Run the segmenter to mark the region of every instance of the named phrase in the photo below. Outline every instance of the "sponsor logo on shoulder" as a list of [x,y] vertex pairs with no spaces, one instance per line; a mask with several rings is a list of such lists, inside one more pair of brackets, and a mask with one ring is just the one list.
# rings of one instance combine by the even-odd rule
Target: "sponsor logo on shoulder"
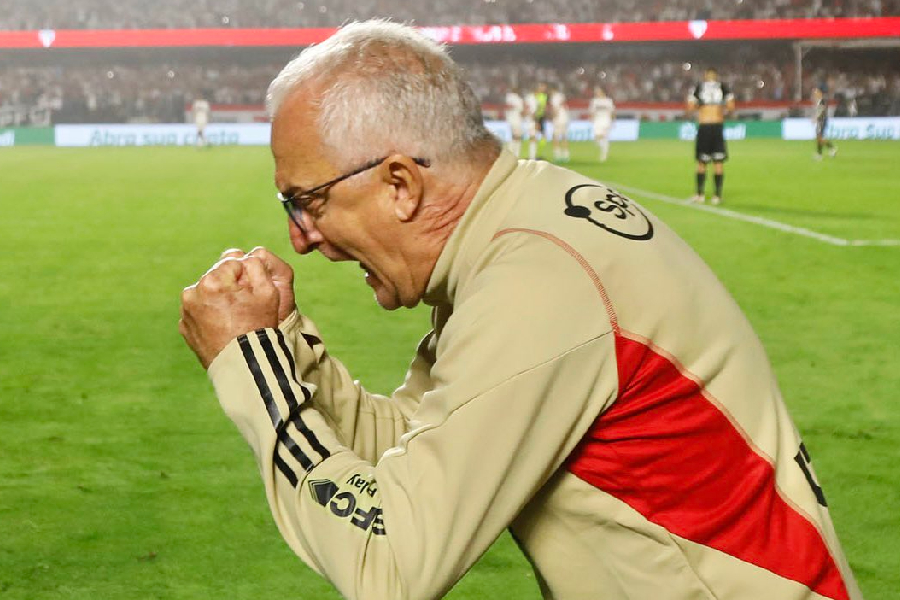
[[653,237],[654,231],[652,223],[643,211],[629,199],[611,189],[595,184],[582,184],[572,188],[566,193],[565,200],[566,205],[565,214],[570,217],[583,219],[608,232],[627,239],[639,241],[649,240]]
[[363,530],[369,530],[376,535],[385,535],[385,529],[381,507],[371,506],[367,508],[359,506],[361,500],[370,502],[375,495],[377,490],[376,482],[354,473],[350,478],[347,483],[360,491],[358,495],[349,490],[339,491],[340,487],[337,483],[326,479],[309,481],[309,488],[313,498],[320,505],[326,508],[336,517],[349,520],[351,524]]
[[366,493],[370,497],[374,497],[377,491],[377,483],[372,479],[366,479],[358,474],[354,474],[348,479],[347,484],[359,489],[360,493]]

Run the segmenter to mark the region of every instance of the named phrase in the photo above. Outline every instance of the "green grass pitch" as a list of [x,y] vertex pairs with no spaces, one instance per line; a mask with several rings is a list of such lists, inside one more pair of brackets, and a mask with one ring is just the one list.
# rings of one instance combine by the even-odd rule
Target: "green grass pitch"
[[[318,323],[331,349],[371,390],[389,392],[400,382],[419,337],[427,330],[427,309],[386,313],[377,307],[356,266],[293,256],[286,238],[284,216],[274,197],[271,160],[266,148],[13,149],[0,149],[0,597],[6,599],[335,599],[336,592],[292,555],[272,524],[251,453],[219,408],[205,376],[177,333],[180,294],[226,247],[267,245],[296,265],[299,303]],[[900,588],[900,348],[900,247],[845,247],[633,193],[629,194],[674,227],[708,261],[745,310],[766,345],[790,409],[810,451],[845,550],[868,600],[895,598]],[[844,142],[836,159],[812,161],[812,142],[744,141],[731,143],[723,207],[733,211],[847,240],[900,239],[900,142]],[[593,145],[575,145],[571,166],[595,177],[674,198],[688,198],[693,187],[692,145],[674,142],[614,143],[608,163],[596,164]],[[451,599],[539,598],[535,577],[508,537],[503,537],[450,594]]]

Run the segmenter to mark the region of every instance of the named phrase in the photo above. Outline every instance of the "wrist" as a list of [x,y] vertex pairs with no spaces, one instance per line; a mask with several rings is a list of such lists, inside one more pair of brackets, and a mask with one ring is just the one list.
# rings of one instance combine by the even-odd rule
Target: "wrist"
[[289,314],[278,324],[278,328],[286,333],[299,327],[301,322],[301,317],[296,305]]

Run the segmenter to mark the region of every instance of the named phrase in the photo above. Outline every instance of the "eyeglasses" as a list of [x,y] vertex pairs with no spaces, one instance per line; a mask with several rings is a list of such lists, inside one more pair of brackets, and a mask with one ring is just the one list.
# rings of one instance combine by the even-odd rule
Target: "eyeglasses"
[[[373,161],[329,181],[299,193],[286,195],[278,192],[275,196],[281,203],[292,222],[306,235],[307,231],[302,222],[303,212],[309,212],[310,204],[317,198],[323,198],[322,207],[327,200],[327,196],[323,197],[322,192],[342,181],[378,166],[390,157],[386,156]],[[430,167],[431,160],[422,158],[411,159],[418,165],[426,168]]]

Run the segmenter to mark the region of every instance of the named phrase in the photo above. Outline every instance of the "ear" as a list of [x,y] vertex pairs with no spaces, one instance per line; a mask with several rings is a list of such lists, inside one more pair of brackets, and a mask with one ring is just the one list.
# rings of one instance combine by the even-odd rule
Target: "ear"
[[424,188],[422,167],[411,158],[400,154],[394,154],[387,158],[382,165],[382,173],[383,181],[393,189],[389,200],[393,203],[393,209],[396,216],[401,222],[407,222],[413,219],[421,205],[424,194]]

